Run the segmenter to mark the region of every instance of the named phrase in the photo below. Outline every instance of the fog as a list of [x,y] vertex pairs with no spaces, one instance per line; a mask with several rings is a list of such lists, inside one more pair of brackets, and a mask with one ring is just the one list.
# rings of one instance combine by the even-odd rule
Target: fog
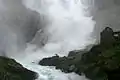
[[[12,51],[23,49],[25,49],[26,45],[25,43],[28,42],[32,41],[31,43],[42,45],[41,42],[46,43],[48,40],[45,38],[43,36],[48,37],[48,33],[43,32],[42,31],[47,31],[45,30],[40,31],[43,33],[41,34],[41,33],[36,34],[36,32],[42,27],[44,27],[51,23],[52,22],[48,22],[51,20],[49,15],[50,15],[51,14],[47,12],[47,7],[49,6],[44,6],[46,5],[42,4],[42,1],[39,1],[40,5],[38,7],[38,4],[34,5],[33,4],[34,1],[29,1],[29,5],[27,2],[26,4],[24,3],[28,0],[0,0],[0,25],[1,23],[0,30],[0,47],[1,55],[6,54]],[[82,0],[83,4],[87,5],[87,8],[85,8],[87,16],[93,16],[92,18],[96,23],[95,28],[94,26],[93,38],[96,38],[98,43],[99,41],[99,33],[106,27],[111,27],[115,30],[119,30],[120,29],[119,24],[120,26],[120,15],[119,17],[120,9],[120,1],[118,0],[85,0],[87,1],[83,1]],[[66,10],[70,8],[69,5],[68,1],[64,0],[61,0],[61,2],[59,2],[64,8],[62,9],[66,9]],[[80,1],[79,0],[75,0],[76,3]],[[57,13],[53,14],[51,15],[54,15],[59,14]],[[14,50],[10,48],[15,48]],[[33,41],[34,35],[35,37]],[[58,15],[61,17],[63,16]],[[48,17],[49,16],[49,18],[45,18]],[[42,40],[39,40],[40,38]],[[41,37],[41,35],[42,35],[42,38]],[[64,14],[66,14],[65,12]],[[62,28],[61,29],[62,31]]]
[[25,43],[31,41],[32,39],[35,35],[37,30],[39,30],[41,26],[40,23],[40,17],[38,13],[36,11],[32,11],[32,10],[26,8],[23,4],[21,0],[0,0],[0,53],[1,53],[0,55],[7,56],[9,56],[15,53],[15,54],[19,52],[21,50],[25,49],[26,45]]
[[[31,43],[43,45],[41,43],[41,41],[46,44],[47,40],[46,38],[44,42],[44,37],[42,38],[43,40],[39,41],[39,40],[43,35],[48,37],[48,33],[42,32],[42,34],[38,32],[38,33],[34,39],[34,41],[33,38],[38,30],[42,27],[45,27],[49,22],[50,24],[49,19],[51,18],[47,18],[48,20],[47,22],[46,18],[51,14],[48,15],[48,13],[46,10],[48,6],[46,6],[40,1],[39,0],[40,4],[38,7],[38,4],[34,5],[32,5],[33,3],[32,4],[33,0],[29,1],[29,5],[28,3],[26,4],[24,3],[28,0],[23,0],[23,3],[22,0],[0,0],[0,47],[1,55],[5,55],[11,53],[12,51],[16,51],[21,49],[25,49],[26,45],[25,43],[33,40],[32,42]],[[120,15],[119,17],[120,9],[120,1],[118,0],[88,0],[90,1],[85,0],[87,1],[83,1],[82,0],[83,4],[87,5],[87,8],[84,9],[87,11],[86,15],[89,16],[93,16],[92,18],[96,23],[95,28],[94,26],[93,38],[96,38],[98,42],[99,40],[99,33],[106,27],[111,27],[115,30],[119,30],[120,29],[119,24],[120,26]],[[59,2],[66,10],[70,8],[69,5],[68,1],[64,0],[61,0],[61,2]],[[75,3],[79,2],[79,0],[74,0],[77,2]],[[53,14],[51,15],[54,15],[59,14],[57,13]],[[41,9],[37,9],[40,8],[41,6]],[[63,16],[58,15],[61,17]],[[91,13],[89,14],[87,14],[87,13]],[[62,28],[61,29],[62,31]]]
[[94,4],[91,5],[93,6],[90,5],[89,9],[91,12],[92,17],[93,15],[93,20],[95,20],[96,24],[93,35],[95,35],[97,40],[98,41],[100,37],[99,33],[106,27],[110,27],[115,31],[116,31],[120,30],[120,14],[119,16],[120,12],[120,0],[94,0]]
[[[51,79],[56,80],[60,79],[69,80],[75,80],[75,78],[77,78],[76,80],[85,80],[87,79],[83,76],[79,76],[75,74],[66,75],[63,73],[54,69],[49,67],[42,67],[36,64],[32,64],[33,61],[42,59],[45,55],[50,56],[56,54],[60,54],[67,55],[69,51],[74,50],[78,50],[86,48],[86,46],[96,43],[94,41],[99,42],[100,35],[99,37],[99,35],[102,30],[106,27],[110,27],[114,29],[114,30],[118,30],[120,27],[119,28],[120,22],[120,15],[119,17],[120,9],[120,1],[118,0],[81,0],[68,0],[17,0],[0,0],[0,56],[13,57],[16,59],[19,57],[19,61],[27,68],[34,71],[39,73],[39,80],[43,79],[44,80],[49,80]],[[19,54],[21,54],[25,57],[20,58]],[[37,45],[37,50],[35,45],[35,49],[33,45],[33,44]],[[64,76],[60,78],[58,75],[62,75]],[[70,78],[70,76],[75,77],[74,79]],[[25,44],[28,43],[29,45]],[[44,71],[42,71],[43,69],[44,68]]]

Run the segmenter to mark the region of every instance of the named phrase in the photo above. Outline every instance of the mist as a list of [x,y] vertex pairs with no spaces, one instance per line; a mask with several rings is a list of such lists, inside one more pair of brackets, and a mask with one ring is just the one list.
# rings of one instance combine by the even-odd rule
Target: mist
[[[81,1],[76,2],[76,5],[74,0],[66,1],[68,0],[54,0],[50,1],[46,0],[35,0],[37,1],[30,0],[32,1],[27,1],[31,3],[32,4],[27,4],[27,2],[26,0],[27,7],[38,12],[43,15],[47,17],[48,21],[47,25],[46,26],[45,32],[47,35],[46,34],[47,41],[43,43],[46,43],[44,47],[42,48],[45,50],[49,53],[61,53],[59,54],[65,53],[69,53],[67,52],[73,50],[77,49],[81,49],[85,48],[86,45],[93,44],[94,42],[94,40],[90,37],[92,32],[93,32],[95,22],[92,20],[92,16],[88,18],[89,17],[85,17],[85,15],[83,15],[88,13],[84,11],[84,8],[86,8],[82,3],[81,5]],[[37,39],[38,39],[38,36],[34,38]],[[37,44],[39,44],[38,42]],[[44,36],[45,38],[45,35]]]
[[[6,56],[10,54],[10,53],[15,54],[19,52],[20,50],[23,51],[28,46],[25,44],[29,42],[36,45],[40,47],[44,46],[45,49],[52,50],[51,46],[55,46],[52,48],[56,48],[62,52],[64,52],[64,50],[68,51],[76,49],[81,49],[85,48],[85,46],[92,44],[94,44],[96,39],[96,42],[99,42],[99,33],[106,27],[110,27],[114,29],[114,30],[118,30],[120,29],[119,25],[120,25],[119,19],[120,21],[119,12],[120,14],[119,8],[120,10],[120,2],[117,0],[90,0],[82,1],[83,4],[79,3],[80,1],[81,0],[69,1],[65,0],[55,1],[50,1],[44,0],[46,1],[40,0],[41,1],[35,0],[37,1],[29,0],[31,1],[25,0],[0,0],[0,25],[1,23],[0,30],[0,54]],[[78,10],[78,7],[82,7],[83,8]],[[74,1],[77,4],[73,4]],[[82,17],[82,16],[86,16],[87,17]],[[50,45],[50,49],[49,48]]]
[[93,19],[96,23],[93,35],[97,37],[95,37],[97,40],[97,42],[101,42],[99,41],[100,39],[99,40],[100,36],[99,33],[106,27],[111,27],[114,31],[119,30],[120,30],[120,15],[119,17],[120,11],[120,1],[118,0],[92,0],[93,2],[93,4],[89,4],[89,10],[91,14],[93,17]]
[[[65,80],[85,80],[87,79],[83,76],[79,76],[75,79],[69,78],[71,76],[76,78],[76,74],[71,74],[65,75],[65,73],[63,73],[52,68],[48,67],[42,67],[38,64],[34,64],[32,63],[36,63],[41,59],[47,56],[48,57],[55,55],[53,54],[58,54],[64,56],[65,56],[70,52],[68,51],[85,49],[87,45],[94,45],[96,41],[98,44],[99,40],[99,33],[106,27],[112,27],[114,30],[119,29],[119,11],[120,7],[119,6],[119,2],[118,2],[111,0],[58,0],[0,0],[0,56],[12,57],[18,61],[25,67],[33,71],[38,72],[39,76],[38,80],[47,80],[51,79],[56,80],[60,79]],[[59,77],[58,75],[63,75],[63,77]],[[22,57],[18,56],[22,54]]]
[[32,40],[32,39],[35,35],[37,31],[41,28],[40,23],[40,18],[39,14],[35,11],[33,11],[29,9],[28,9],[23,5],[22,0],[0,0],[0,54],[1,56],[5,56],[9,57],[15,55],[16,55],[21,51],[23,51],[26,47],[26,42],[28,42]]

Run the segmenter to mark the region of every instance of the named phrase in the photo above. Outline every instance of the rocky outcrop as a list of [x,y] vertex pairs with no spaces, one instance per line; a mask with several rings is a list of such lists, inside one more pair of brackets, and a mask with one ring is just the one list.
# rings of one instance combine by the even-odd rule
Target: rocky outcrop
[[[56,66],[57,69],[61,69],[62,71],[67,73],[70,72],[74,72],[80,75],[83,73],[89,78],[92,80],[116,80],[120,79],[120,37],[119,32],[112,32],[114,31],[110,28],[108,27],[104,29],[102,33],[101,31],[101,43],[97,45],[95,45],[88,51],[83,54],[79,53],[82,51],[74,51],[70,52],[69,56],[67,57],[62,57],[56,56],[48,58],[46,58],[40,61],[39,64],[42,65]],[[75,55],[72,54],[75,53]],[[115,36],[116,35],[118,36]]]
[[15,61],[15,60],[3,57],[0,57],[0,80],[35,80],[37,78],[37,74],[36,73],[26,69],[27,68],[25,68],[20,64]]
[[40,64],[43,64],[45,66],[49,65],[50,66],[57,66],[55,65],[60,64],[59,61],[60,63],[59,56],[54,56],[49,58],[44,58],[41,62],[40,60]]
[[115,39],[113,35],[113,33],[114,33],[112,29],[108,27],[107,27],[101,32],[100,36],[101,34],[101,39],[100,40],[102,45],[107,46],[105,47],[109,46],[108,47],[113,43],[114,43]]

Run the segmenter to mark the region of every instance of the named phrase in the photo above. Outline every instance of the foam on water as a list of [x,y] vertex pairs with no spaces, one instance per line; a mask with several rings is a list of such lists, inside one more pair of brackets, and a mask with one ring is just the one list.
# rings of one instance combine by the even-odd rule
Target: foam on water
[[26,63],[23,62],[23,64],[20,60],[20,63],[22,63],[24,67],[25,67],[33,71],[37,72],[39,76],[36,80],[89,80],[84,77],[86,76],[80,76],[74,73],[72,73],[66,74],[62,72],[59,70],[57,70],[53,67],[46,66],[48,67],[38,65],[35,63],[29,63],[28,65],[28,62]]
[[[30,70],[38,73],[38,78],[35,80],[89,80],[83,75],[84,76],[80,76],[74,73],[70,73],[68,74],[64,73],[60,70],[56,70],[55,67],[51,66],[52,67],[48,66],[42,66],[38,65],[38,61],[42,59],[44,57],[53,56],[51,55],[46,55],[51,53],[48,53],[44,52],[41,50],[36,51],[32,50],[35,49],[35,46],[33,49],[33,45],[32,44],[31,48],[29,44],[29,49],[26,49],[26,55],[24,55],[25,57],[22,56],[22,59],[19,55],[19,57],[16,57],[16,60],[19,62],[25,67]],[[30,56],[25,56],[28,55]]]

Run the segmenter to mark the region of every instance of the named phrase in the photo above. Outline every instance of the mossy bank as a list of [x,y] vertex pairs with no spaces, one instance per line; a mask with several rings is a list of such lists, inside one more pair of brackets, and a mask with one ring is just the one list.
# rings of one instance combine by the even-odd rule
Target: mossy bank
[[11,59],[0,56],[0,80],[35,80],[37,77],[37,73],[36,73],[25,68],[20,64],[18,63],[13,59]]
[[79,50],[75,51],[71,51],[67,57],[60,57],[57,55],[52,57],[46,58],[45,58],[39,62],[40,65],[49,66],[56,66],[57,69],[61,69],[62,71],[67,73],[72,72],[74,72],[80,75],[83,74],[85,74],[87,78],[91,79],[92,80],[119,80],[120,78],[120,32],[113,32],[113,30],[111,28],[107,27],[102,31],[100,35],[101,35],[101,40],[99,44],[98,45],[94,45],[90,50],[85,52],[86,51],[81,51]]

